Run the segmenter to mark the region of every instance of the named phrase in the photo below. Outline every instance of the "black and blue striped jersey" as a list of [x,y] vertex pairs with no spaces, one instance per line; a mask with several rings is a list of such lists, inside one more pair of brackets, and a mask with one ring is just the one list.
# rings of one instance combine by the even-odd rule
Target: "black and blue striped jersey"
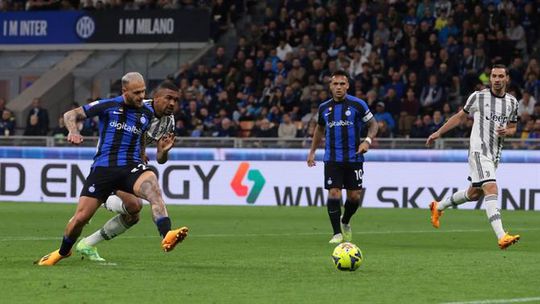
[[141,108],[132,107],[125,104],[123,96],[119,96],[115,98],[98,100],[83,106],[83,109],[87,117],[99,116],[99,140],[92,167],[114,167],[143,162],[141,158],[141,149],[142,135],[148,130],[151,121],[154,115],[154,109],[145,102]]
[[346,95],[344,100],[340,102],[336,102],[333,98],[324,102],[319,106],[318,119],[318,124],[325,127],[325,149],[324,162],[364,162],[364,156],[356,153],[361,142],[361,133],[363,125],[371,119],[373,119],[373,115],[365,101],[350,95]]

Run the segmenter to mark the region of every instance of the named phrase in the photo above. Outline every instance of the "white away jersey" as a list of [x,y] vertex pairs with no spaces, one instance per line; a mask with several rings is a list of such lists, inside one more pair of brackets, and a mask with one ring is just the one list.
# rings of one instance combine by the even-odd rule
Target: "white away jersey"
[[[146,145],[148,145],[156,142],[163,136],[168,133],[174,132],[175,120],[174,115],[164,116],[159,118],[154,115],[152,119],[149,127],[146,133]],[[153,108],[153,104],[151,99],[142,101]]]
[[472,131],[470,138],[470,152],[479,152],[491,159],[496,163],[499,161],[504,138],[499,136],[496,130],[501,127],[505,127],[509,122],[513,123],[517,122],[517,115],[518,103],[515,97],[507,93],[503,96],[497,96],[493,94],[489,88],[483,90],[474,92],[469,97],[465,105],[463,110],[467,113],[473,116],[474,120]]

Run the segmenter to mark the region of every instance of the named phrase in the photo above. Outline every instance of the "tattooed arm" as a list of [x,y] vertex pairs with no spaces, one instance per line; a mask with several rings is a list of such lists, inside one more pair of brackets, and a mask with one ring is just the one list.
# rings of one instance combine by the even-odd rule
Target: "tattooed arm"
[[69,111],[65,113],[63,117],[65,125],[69,132],[67,138],[68,142],[72,143],[77,145],[83,142],[83,138],[80,133],[77,127],[77,122],[86,119],[87,117],[82,107],[77,108]]

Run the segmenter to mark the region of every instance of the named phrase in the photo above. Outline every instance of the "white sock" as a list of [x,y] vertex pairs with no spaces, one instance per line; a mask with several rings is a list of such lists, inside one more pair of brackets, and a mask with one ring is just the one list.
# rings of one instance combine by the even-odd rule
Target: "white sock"
[[87,245],[94,246],[104,240],[109,240],[125,232],[130,226],[127,225],[122,218],[122,215],[119,214],[112,218],[107,222],[105,223],[103,227],[95,232],[91,235],[83,239],[83,240]]
[[499,209],[498,208],[498,198],[497,194],[492,194],[490,195],[486,195],[484,199],[484,203],[488,219],[498,239],[502,238],[505,234],[505,232],[502,225],[502,221]]
[[113,195],[109,196],[105,203],[103,205],[107,210],[121,214],[128,214],[128,213],[121,199],[116,195]]
[[470,201],[470,200],[467,196],[467,190],[460,190],[447,197],[442,201],[438,204],[438,208],[437,209],[441,211],[451,206],[456,206],[464,203]]

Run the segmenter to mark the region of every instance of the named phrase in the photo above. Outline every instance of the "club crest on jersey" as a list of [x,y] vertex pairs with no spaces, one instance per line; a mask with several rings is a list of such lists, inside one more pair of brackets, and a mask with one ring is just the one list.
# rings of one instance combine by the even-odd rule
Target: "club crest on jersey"
[[348,108],[345,113],[346,116],[350,116],[351,114],[351,112],[349,108]]
[[141,124],[145,124],[147,120],[145,116],[141,116],[140,119]]

